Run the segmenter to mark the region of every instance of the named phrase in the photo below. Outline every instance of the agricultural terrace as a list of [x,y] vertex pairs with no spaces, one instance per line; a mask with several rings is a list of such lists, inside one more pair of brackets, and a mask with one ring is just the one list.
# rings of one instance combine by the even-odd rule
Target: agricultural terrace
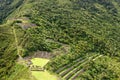
[[[31,71],[33,76],[38,80],[57,80],[57,77],[54,75],[53,75],[46,70],[42,71]],[[32,61],[33,65],[40,66],[43,68],[47,63],[49,60],[47,59],[38,58],[34,58],[30,61]]]

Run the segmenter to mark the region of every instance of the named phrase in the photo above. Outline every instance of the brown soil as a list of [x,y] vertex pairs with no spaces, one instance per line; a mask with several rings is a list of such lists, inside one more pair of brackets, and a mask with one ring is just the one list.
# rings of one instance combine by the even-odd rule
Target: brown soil
[[49,59],[53,57],[54,55],[48,52],[44,51],[38,51],[34,53],[35,54],[27,57],[24,57],[25,60],[29,60],[33,58],[44,58]]

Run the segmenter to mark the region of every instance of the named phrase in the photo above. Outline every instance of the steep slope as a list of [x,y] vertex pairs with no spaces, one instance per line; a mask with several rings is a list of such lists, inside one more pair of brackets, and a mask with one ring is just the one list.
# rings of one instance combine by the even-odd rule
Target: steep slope
[[[13,28],[11,23],[3,23],[5,24],[1,24],[0,27],[0,79],[3,80],[8,80],[8,78],[11,74],[12,73],[14,72],[13,67],[14,67],[16,62],[17,56],[16,46],[13,32]],[[4,22],[6,17],[9,16],[10,12],[11,13],[22,4],[23,0],[15,1],[17,0],[1,0],[0,3],[0,22]]]
[[14,40],[14,37],[12,36],[11,29],[10,29],[6,26],[0,26],[0,56],[1,54],[0,63],[1,63],[0,66],[0,78],[4,76],[4,78],[1,79],[5,80],[4,79],[6,75],[6,74],[10,75],[11,72],[10,69],[14,64],[14,61],[16,58],[17,57],[16,54],[11,54],[14,53],[15,53],[14,42],[13,44]]
[[[115,80],[120,79],[120,74],[119,76],[120,70],[119,68],[120,64],[119,60],[120,54],[120,18],[120,4],[119,6],[120,1],[118,0],[111,0],[113,1],[105,0],[50,0],[27,0],[23,3],[8,16],[7,17],[7,22],[0,27],[1,41],[2,45],[0,45],[1,50],[0,52],[3,56],[0,61],[4,64],[0,66],[1,71],[0,76],[1,76],[3,80],[6,78],[2,76],[10,75],[9,73],[13,72],[14,74],[14,69],[10,71],[11,67],[15,65],[17,63],[14,63],[17,58],[17,47],[20,48],[20,55],[24,57],[24,56],[28,56],[34,54],[34,52],[38,51],[46,51],[52,54],[52,58],[45,68],[54,73],[55,73],[62,78],[66,80],[77,80],[82,79],[84,80],[89,79],[87,80],[95,79],[93,80],[101,79],[99,80],[105,79],[112,80],[117,79]],[[13,33],[13,27],[15,28],[17,37],[18,38],[18,42],[17,46],[16,46],[15,41],[15,37]],[[10,62],[4,62],[7,58]],[[109,61],[113,61],[113,65],[109,63]],[[7,55],[10,55],[10,59],[9,57],[6,58]],[[109,66],[112,65],[111,67]],[[117,66],[115,67],[112,66]],[[18,75],[14,76],[15,77]]]
[[24,0],[0,0],[0,22],[4,21],[2,20],[4,19],[11,13],[16,9],[22,4]]

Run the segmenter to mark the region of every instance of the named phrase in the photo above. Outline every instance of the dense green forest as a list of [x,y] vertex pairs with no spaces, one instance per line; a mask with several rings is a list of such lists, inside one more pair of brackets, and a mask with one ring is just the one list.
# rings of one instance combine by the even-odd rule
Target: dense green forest
[[[0,0],[0,21],[3,22],[0,26],[0,80],[11,80],[11,73],[15,74],[15,71],[20,71],[13,68],[16,67],[24,67],[16,64],[16,60],[19,56],[17,51],[20,50],[20,56],[24,57],[32,55],[37,51],[46,51],[52,53],[52,58],[50,58],[50,62],[44,67],[52,73],[54,73],[64,80],[119,80],[120,78],[120,0],[17,0],[19,1],[13,0]],[[13,80],[19,80],[19,75],[18,77],[14,76]],[[18,43],[16,45],[15,39],[15,35],[18,39]],[[16,35],[14,33],[16,30]],[[27,72],[23,74],[27,74]],[[20,47],[21,49],[17,48]]]
[[4,19],[16,9],[23,3],[23,0],[16,0],[18,1],[14,0],[1,0],[0,3],[0,22],[4,21],[2,20]]

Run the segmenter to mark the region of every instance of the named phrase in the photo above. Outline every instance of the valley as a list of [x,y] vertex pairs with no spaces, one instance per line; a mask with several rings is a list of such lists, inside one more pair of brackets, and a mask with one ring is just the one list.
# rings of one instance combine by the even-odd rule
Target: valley
[[0,3],[0,80],[120,80],[120,4],[120,0],[1,0]]

